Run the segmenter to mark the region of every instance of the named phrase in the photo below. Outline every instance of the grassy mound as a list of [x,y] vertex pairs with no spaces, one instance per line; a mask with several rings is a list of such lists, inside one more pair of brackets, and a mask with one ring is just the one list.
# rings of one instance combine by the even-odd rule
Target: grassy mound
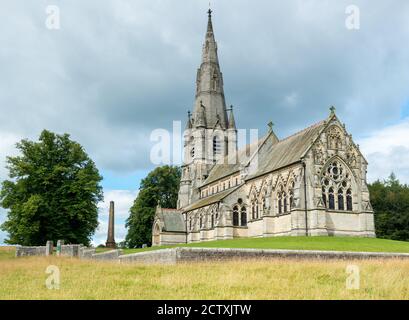
[[245,248],[268,249],[308,250],[341,251],[382,252],[392,252],[409,253],[409,242],[370,238],[346,237],[269,237],[267,238],[249,238],[229,240],[211,241],[198,243],[184,244],[176,246],[166,246],[141,249],[128,249],[124,250],[125,254],[176,247],[195,247],[218,248]]

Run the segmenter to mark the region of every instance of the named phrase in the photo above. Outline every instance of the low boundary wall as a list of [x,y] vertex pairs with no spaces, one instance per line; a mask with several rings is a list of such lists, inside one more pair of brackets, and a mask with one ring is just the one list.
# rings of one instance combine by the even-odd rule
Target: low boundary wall
[[[409,253],[392,253],[370,252],[321,251],[299,250],[259,249],[219,248],[205,248],[181,247],[148,251],[125,255],[122,255],[123,251],[118,249],[99,253],[95,253],[95,248],[88,248],[81,245],[62,245],[61,250],[61,256],[76,257],[82,259],[86,259],[102,261],[114,261],[122,263],[166,264],[174,264],[188,262],[221,261],[232,260],[255,259],[261,260],[282,258],[299,260],[304,259],[313,259],[328,260],[332,259],[345,260],[372,259],[405,259],[409,258]],[[46,256],[46,246],[36,247],[22,247],[16,247],[16,257],[29,256]]]
[[323,260],[338,259],[345,260],[368,259],[384,259],[397,258],[404,259],[409,258],[409,253],[387,253],[365,252],[320,251],[297,250],[251,249],[205,248],[180,248],[165,249],[154,251],[150,251],[125,255],[119,257],[120,263],[136,263],[159,264],[173,264],[187,262],[222,261],[230,260],[287,258],[294,259],[318,259]]

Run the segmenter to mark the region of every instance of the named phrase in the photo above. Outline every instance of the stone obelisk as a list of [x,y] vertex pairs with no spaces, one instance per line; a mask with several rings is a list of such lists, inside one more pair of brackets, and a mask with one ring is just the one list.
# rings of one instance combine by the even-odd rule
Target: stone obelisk
[[115,240],[114,237],[114,201],[111,201],[110,203],[109,216],[108,231],[108,235],[106,243],[106,247],[111,248],[115,248],[116,246]]

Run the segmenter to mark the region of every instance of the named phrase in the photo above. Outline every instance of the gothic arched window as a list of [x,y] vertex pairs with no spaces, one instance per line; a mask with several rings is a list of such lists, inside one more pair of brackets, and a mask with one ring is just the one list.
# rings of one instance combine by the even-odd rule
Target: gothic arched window
[[325,187],[322,187],[322,198],[324,206],[327,207],[327,200],[326,191]]
[[289,192],[289,206],[290,212],[293,207],[294,203],[294,191],[295,183],[293,182],[291,182]]
[[278,194],[278,213],[281,214],[282,212],[282,194],[280,191]]
[[[322,197],[323,203],[325,207],[331,210],[338,210],[343,211],[347,210],[352,211],[352,194],[351,190],[352,186],[352,175],[346,166],[342,161],[335,159],[326,166],[323,171],[323,176],[321,181],[322,185]],[[347,190],[346,195],[345,190]]]
[[348,189],[347,192],[347,210],[349,211],[353,211],[352,197],[352,193],[351,189]]
[[333,188],[330,188],[329,191],[329,209],[334,210],[335,208],[335,203],[334,192]]
[[344,210],[345,206],[344,208],[344,195],[343,190],[341,187],[338,191],[338,210]]
[[283,209],[283,213],[286,213],[288,210],[287,196],[285,192],[282,194],[283,200],[283,204],[284,208]]
[[244,207],[242,207],[241,212],[241,226],[247,226],[247,215],[246,208]]
[[233,226],[239,226],[239,215],[238,208],[236,205],[233,209]]
[[220,155],[222,154],[222,149],[221,142],[220,138],[216,135],[213,138],[213,154],[215,158]]

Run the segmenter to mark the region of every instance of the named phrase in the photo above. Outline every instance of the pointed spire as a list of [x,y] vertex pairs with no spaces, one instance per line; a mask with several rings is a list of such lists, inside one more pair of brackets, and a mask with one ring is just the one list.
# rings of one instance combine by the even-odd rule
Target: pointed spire
[[208,22],[207,29],[203,51],[202,63],[209,62],[213,62],[218,63],[217,49],[217,45],[215,40],[212,22],[212,13],[211,9],[209,9],[208,14]]
[[208,14],[208,22],[207,33],[213,33],[212,18],[212,11],[209,7]]
[[233,106],[231,105],[229,110],[230,110],[229,118],[229,122],[228,127],[230,129],[236,129],[236,127],[233,111]]
[[[204,123],[206,127],[213,128],[218,122],[223,130],[228,128],[228,115],[224,96],[223,77],[218,60],[217,45],[213,32],[212,19],[212,11],[208,10],[208,22],[205,40],[202,51],[202,60],[199,68],[197,72],[196,85],[196,91],[194,113],[194,119],[193,126],[196,127],[203,126]],[[200,123],[196,122],[197,118],[199,118]],[[203,103],[207,108],[202,108]]]

